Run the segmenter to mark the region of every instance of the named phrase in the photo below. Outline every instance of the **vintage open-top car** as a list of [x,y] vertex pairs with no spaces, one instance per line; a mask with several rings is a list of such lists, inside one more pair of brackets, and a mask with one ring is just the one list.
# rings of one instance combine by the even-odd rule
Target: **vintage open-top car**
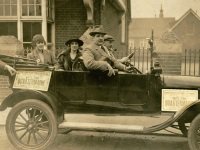
[[[0,106],[0,110],[2,111],[11,106],[12,108],[8,115],[6,123],[6,130],[9,140],[16,148],[25,150],[30,149],[45,149],[54,142],[57,132],[63,131],[66,133],[75,130],[83,130],[102,131],[126,133],[152,133],[170,127],[175,127],[176,123],[184,136],[188,136],[188,142],[191,150],[196,150],[200,149],[199,143],[200,117],[200,104],[199,97],[200,77],[162,75],[159,65],[151,69],[151,72],[144,74],[135,68],[132,73],[116,72],[116,76],[108,77],[105,72],[95,71],[57,71],[44,65],[38,65],[31,62],[26,63],[26,61],[19,58],[14,58],[14,64],[17,71],[16,76],[10,78],[13,93],[6,97]],[[145,126],[116,124],[94,123],[79,122],[79,123],[70,122],[64,119],[65,114],[75,113],[79,114],[83,113],[96,114],[102,114],[128,115],[133,117],[138,114],[143,115],[159,114],[162,115],[165,111],[171,117],[160,124],[148,127]],[[10,60],[10,56],[5,58]]]

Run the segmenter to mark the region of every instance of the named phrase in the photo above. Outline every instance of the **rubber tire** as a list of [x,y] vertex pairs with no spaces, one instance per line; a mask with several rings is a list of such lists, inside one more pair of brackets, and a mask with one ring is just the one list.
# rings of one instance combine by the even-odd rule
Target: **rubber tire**
[[193,120],[191,124],[190,123],[190,127],[188,131],[188,142],[190,150],[200,150],[200,146],[198,146],[196,137],[197,130],[200,129],[200,114],[198,114]]
[[188,129],[186,127],[184,122],[180,121],[178,123],[179,128],[185,138],[186,137],[188,136]]
[[[57,122],[54,114],[51,108],[47,104],[40,100],[30,99],[29,100],[25,100],[20,102],[13,107],[9,113],[6,120],[6,131],[8,138],[10,141],[14,146],[16,148],[20,150],[32,150],[32,149],[36,150],[40,150],[47,149],[54,141],[56,137],[57,133]],[[49,119],[49,123],[51,127],[50,135],[46,141],[44,142],[46,143],[38,144],[40,145],[34,147],[30,147],[21,143],[17,139],[14,135],[14,132],[11,127],[15,125],[13,121],[15,117],[15,113],[16,114],[28,106],[29,107],[36,107],[43,111],[47,115]]]

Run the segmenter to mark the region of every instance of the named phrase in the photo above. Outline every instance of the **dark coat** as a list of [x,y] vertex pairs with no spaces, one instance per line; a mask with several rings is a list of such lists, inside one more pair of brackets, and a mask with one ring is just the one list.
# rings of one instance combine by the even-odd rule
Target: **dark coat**
[[9,72],[5,67],[7,64],[4,62],[0,60],[0,75],[10,76],[10,73]]
[[4,63],[4,62],[0,60],[0,70],[5,70],[5,67],[6,63]]
[[81,71],[85,70],[85,66],[84,66],[82,58],[82,53],[78,51],[76,56],[75,59],[72,60],[70,56],[70,51],[68,50],[64,50],[66,51],[62,51],[59,55],[58,53],[58,62],[56,66],[56,69],[68,70],[77,71]]
[[4,63],[4,62],[0,60],[0,75],[9,75],[9,73],[5,68],[6,63]]

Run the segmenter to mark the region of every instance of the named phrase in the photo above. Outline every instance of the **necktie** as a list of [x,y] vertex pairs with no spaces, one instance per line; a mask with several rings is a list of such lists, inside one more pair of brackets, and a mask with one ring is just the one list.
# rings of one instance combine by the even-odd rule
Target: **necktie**
[[111,56],[111,55],[107,48],[103,46],[101,46],[101,50],[102,49],[109,55],[107,56]]

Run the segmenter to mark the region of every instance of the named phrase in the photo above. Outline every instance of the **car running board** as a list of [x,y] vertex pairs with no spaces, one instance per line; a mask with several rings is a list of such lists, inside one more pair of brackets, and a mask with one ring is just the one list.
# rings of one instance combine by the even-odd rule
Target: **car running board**
[[110,132],[127,133],[134,133],[138,132],[139,133],[143,132],[144,128],[143,126],[133,125],[126,125],[112,124],[96,123],[88,123],[72,122],[62,122],[64,123],[59,124],[59,128],[68,128],[72,130],[76,130],[89,131]]

